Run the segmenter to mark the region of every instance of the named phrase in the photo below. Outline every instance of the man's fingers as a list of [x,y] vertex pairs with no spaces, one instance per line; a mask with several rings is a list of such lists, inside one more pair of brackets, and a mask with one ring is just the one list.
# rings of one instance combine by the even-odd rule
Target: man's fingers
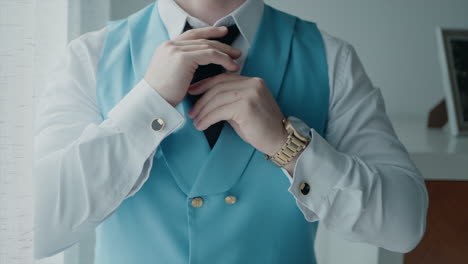
[[218,41],[208,40],[192,40],[188,41],[182,41],[186,43],[176,42],[177,49],[181,51],[191,51],[209,49],[217,49],[222,52],[227,54],[231,57],[235,59],[240,57],[242,52],[238,49],[237,49],[225,44]]
[[238,105],[240,101],[241,100],[237,100],[217,107],[210,112],[206,114],[203,118],[198,120],[194,123],[195,127],[199,130],[204,130],[208,128],[210,126],[220,121],[225,120],[230,121],[228,120],[233,120],[236,114],[236,111],[238,111]]
[[175,40],[189,40],[202,39],[206,39],[219,38],[224,36],[228,33],[227,27],[223,26],[221,27],[205,27],[203,28],[193,29],[186,31],[177,37]]
[[195,124],[198,120],[204,119],[208,113],[209,113],[215,109],[223,105],[228,104],[241,99],[240,90],[228,90],[226,91],[220,92],[215,95],[209,102],[204,104],[200,106],[199,113],[195,116],[194,120]]
[[239,86],[242,85],[237,82],[229,82],[217,87],[216,88],[216,89],[211,90],[200,97],[189,112],[189,117],[194,118],[200,115],[201,111],[202,112],[206,105],[213,103],[213,102],[219,93],[220,94],[224,93],[228,91],[239,91],[239,93],[235,93],[236,97],[240,95],[240,90]]
[[236,81],[240,81],[248,79],[250,77],[246,77],[240,75],[225,73],[208,78],[204,79],[193,84],[189,87],[188,93],[195,95],[204,93],[209,90],[218,85],[225,82]]
[[[217,95],[228,91],[236,91],[234,94],[236,97],[241,95],[240,94],[243,86],[244,86],[241,81],[232,81],[228,82],[225,82],[220,85],[216,86],[216,88],[210,90],[200,97],[192,108],[189,112],[189,117],[193,118],[199,115],[205,106],[212,103],[215,99]],[[238,93],[236,92],[239,91]]]
[[240,67],[238,63],[233,60],[230,56],[216,49],[206,49],[208,50],[192,51],[187,53],[190,58],[191,56],[191,61],[193,61],[199,65],[218,64],[224,67],[228,71],[234,72],[239,70]]

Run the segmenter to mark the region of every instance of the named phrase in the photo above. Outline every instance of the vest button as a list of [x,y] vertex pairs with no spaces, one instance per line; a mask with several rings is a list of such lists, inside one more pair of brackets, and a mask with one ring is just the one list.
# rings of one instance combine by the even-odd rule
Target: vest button
[[236,196],[230,195],[228,196],[226,196],[225,199],[225,203],[231,205],[236,203],[237,201],[237,200]]
[[155,131],[158,132],[162,130],[165,126],[165,124],[163,120],[159,118],[155,119],[154,119],[151,124],[151,128]]
[[192,199],[191,203],[194,208],[199,208],[203,206],[204,200],[200,197],[196,197]]
[[300,191],[303,195],[307,195],[310,191],[310,187],[308,183],[304,182],[300,184]]

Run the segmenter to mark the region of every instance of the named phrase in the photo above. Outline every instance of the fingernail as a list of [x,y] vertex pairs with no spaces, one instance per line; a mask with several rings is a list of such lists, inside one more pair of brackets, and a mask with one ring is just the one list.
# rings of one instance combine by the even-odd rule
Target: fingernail
[[189,89],[188,92],[189,94],[194,95],[195,91],[191,89]]
[[197,127],[197,121],[194,120],[193,123],[194,127],[198,130],[200,129]]

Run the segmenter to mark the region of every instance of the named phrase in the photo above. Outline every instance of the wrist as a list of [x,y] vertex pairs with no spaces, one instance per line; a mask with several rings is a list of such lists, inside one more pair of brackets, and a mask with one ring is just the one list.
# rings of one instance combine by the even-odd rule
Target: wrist
[[152,82],[150,77],[145,76],[143,79],[148,85],[150,87],[160,96],[173,107],[177,106],[179,102],[178,102],[175,100],[174,100],[164,93],[165,92],[161,90],[158,85],[156,85]]
[[276,153],[281,150],[282,146],[286,144],[288,139],[288,132],[282,125],[278,133],[275,134],[280,135],[275,138],[270,146],[269,151],[266,151],[265,154],[272,156]]

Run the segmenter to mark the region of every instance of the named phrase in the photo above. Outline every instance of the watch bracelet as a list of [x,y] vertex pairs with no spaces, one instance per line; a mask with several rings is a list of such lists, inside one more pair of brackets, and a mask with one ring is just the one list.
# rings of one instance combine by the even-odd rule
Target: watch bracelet
[[[286,143],[277,151],[274,155],[270,156],[267,154],[265,155],[265,159],[269,160],[279,167],[283,167],[287,164],[301,151],[305,149],[310,140],[307,140],[305,143],[295,136],[293,131],[288,131],[288,135]],[[293,145],[296,146],[293,148],[289,148]]]

